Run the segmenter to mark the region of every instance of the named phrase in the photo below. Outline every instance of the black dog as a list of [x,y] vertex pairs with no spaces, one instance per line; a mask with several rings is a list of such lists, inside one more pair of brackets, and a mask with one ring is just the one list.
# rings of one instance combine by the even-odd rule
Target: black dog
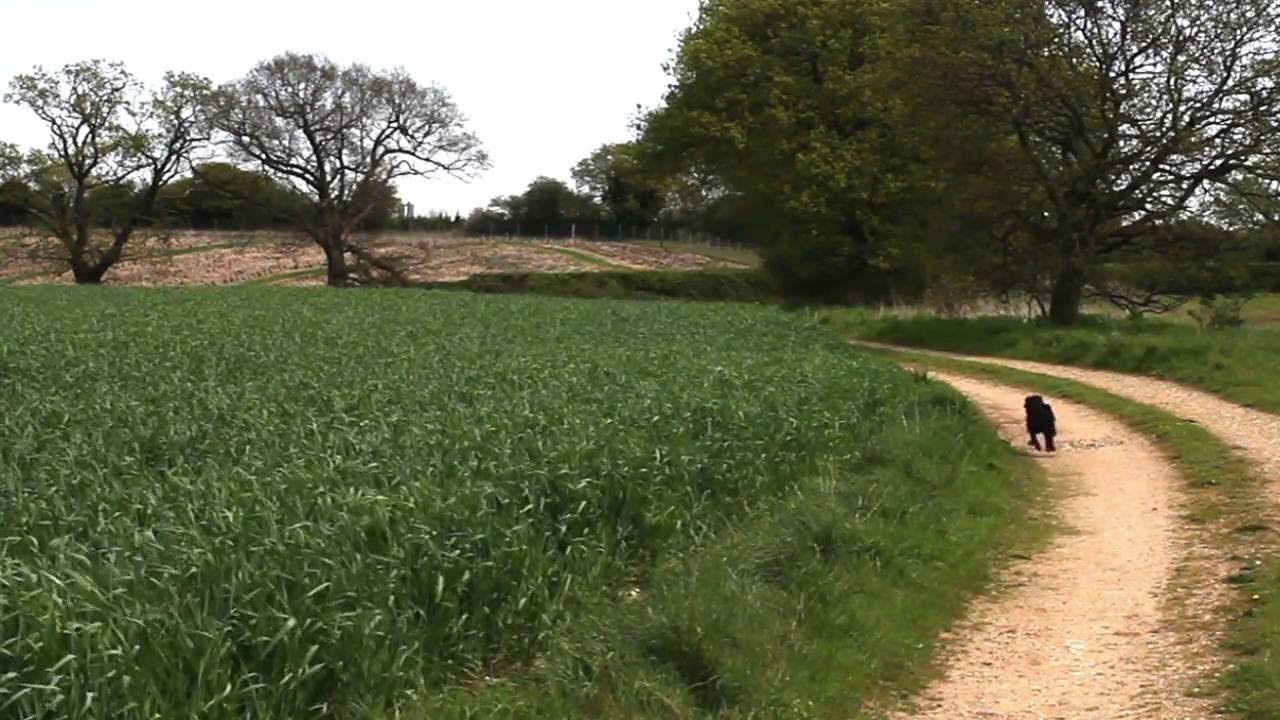
[[[1026,413],[1026,423],[1027,431],[1031,437],[1029,445],[1038,451],[1044,449],[1051,453],[1056,452],[1055,440],[1056,434],[1056,418],[1051,406],[1045,402],[1042,396],[1031,396],[1026,399],[1024,406]],[[1045,445],[1042,449],[1038,436],[1043,434],[1045,438]]]

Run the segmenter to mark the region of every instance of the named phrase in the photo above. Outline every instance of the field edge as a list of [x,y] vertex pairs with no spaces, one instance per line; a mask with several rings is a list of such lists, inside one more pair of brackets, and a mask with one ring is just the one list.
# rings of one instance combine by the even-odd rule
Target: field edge
[[[437,695],[407,713],[409,718],[555,717],[670,718],[699,717],[881,717],[884,709],[902,704],[939,672],[935,655],[940,635],[962,616],[975,596],[1000,590],[994,582],[1001,565],[1041,548],[1054,533],[1053,506],[1041,467],[1000,438],[985,416],[954,390],[922,378],[919,396],[902,414],[913,422],[885,432],[874,468],[880,485],[940,478],[933,501],[956,512],[948,517],[896,518],[869,531],[857,519],[866,499],[847,496],[841,477],[817,476],[798,494],[758,509],[747,523],[726,530],[702,550],[664,562],[648,586],[631,590],[623,601],[601,604],[587,621],[571,628],[535,666],[506,677],[481,677]],[[891,557],[895,540],[931,556],[912,563]]]

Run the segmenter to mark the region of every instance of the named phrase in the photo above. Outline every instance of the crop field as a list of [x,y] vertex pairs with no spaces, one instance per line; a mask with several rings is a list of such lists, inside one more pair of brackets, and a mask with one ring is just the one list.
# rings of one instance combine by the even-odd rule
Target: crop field
[[445,682],[522,667],[585,602],[640,585],[657,562],[697,546],[768,498],[781,498],[814,474],[849,473],[871,459],[871,440],[920,384],[879,361],[858,355],[818,328],[773,308],[581,302],[401,291],[356,294],[281,288],[170,290],[0,288],[0,695],[2,717],[220,718],[379,715]]

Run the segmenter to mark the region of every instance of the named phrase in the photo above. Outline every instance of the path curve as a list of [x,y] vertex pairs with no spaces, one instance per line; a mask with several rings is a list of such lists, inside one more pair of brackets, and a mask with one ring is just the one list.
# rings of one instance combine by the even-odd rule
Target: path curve
[[1137,402],[1157,407],[1181,418],[1195,422],[1244,454],[1257,468],[1261,477],[1267,480],[1264,491],[1272,502],[1280,503],[1280,416],[1236,404],[1209,393],[1174,382],[1148,377],[1115,372],[996,357],[964,355],[910,347],[859,341],[862,345],[996,365],[1069,379],[1087,384]]
[[[1068,530],[1047,550],[1006,570],[1002,591],[977,601],[966,619],[948,636],[943,653],[944,676],[918,697],[916,710],[898,717],[933,720],[988,719],[1030,719],[1207,718],[1214,714],[1209,703],[1186,695],[1199,676],[1185,639],[1173,626],[1165,600],[1182,552],[1179,541],[1180,479],[1153,444],[1115,420],[1077,404],[1054,401],[1061,431],[1059,455],[1040,458],[1055,487],[1067,491],[1058,511]],[[964,393],[987,414],[1010,441],[1024,447],[1022,401],[1026,392],[961,376],[929,372]]]

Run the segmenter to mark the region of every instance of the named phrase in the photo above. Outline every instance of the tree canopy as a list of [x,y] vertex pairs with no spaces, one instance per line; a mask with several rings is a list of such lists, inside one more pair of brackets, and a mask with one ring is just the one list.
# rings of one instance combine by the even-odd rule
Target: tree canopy
[[1157,257],[1190,262],[1218,251],[1218,232],[1188,232],[1188,221],[1212,219],[1211,202],[1220,189],[1274,155],[1280,109],[1277,55],[1280,39],[1276,0],[1161,2],[1153,0],[909,0],[903,3],[758,0],[707,0],[669,68],[673,83],[663,103],[645,119],[641,143],[669,177],[689,178],[704,198],[741,198],[739,215],[765,250],[767,269],[790,290],[849,297],[891,281],[910,284],[934,265],[968,273],[1004,290],[1045,291],[1047,312],[1060,323],[1074,323],[1104,264]]
[[889,16],[880,3],[867,0],[833,3],[822,0],[708,0],[695,26],[686,33],[670,71],[674,81],[663,105],[646,119],[643,138],[665,165],[702,179],[703,191],[712,198],[740,196],[755,240],[764,250],[767,268],[791,291],[848,297],[867,284],[885,278],[905,233],[904,219],[912,217],[917,165],[914,149],[903,143],[895,121],[895,106],[885,87],[882,61]]
[[636,226],[646,226],[655,223],[666,206],[665,190],[660,180],[650,173],[642,157],[643,149],[638,142],[605,144],[575,166],[572,176],[579,190],[586,193],[608,213],[613,222]]

